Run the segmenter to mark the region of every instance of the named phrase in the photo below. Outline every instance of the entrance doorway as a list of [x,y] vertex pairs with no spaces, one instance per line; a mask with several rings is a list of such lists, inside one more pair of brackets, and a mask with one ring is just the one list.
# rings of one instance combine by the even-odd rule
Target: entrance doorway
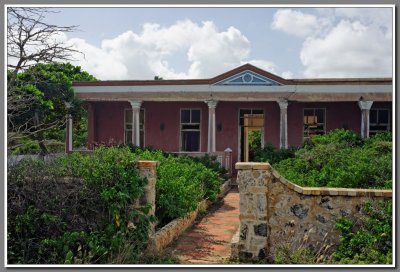
[[256,151],[264,147],[264,115],[263,110],[257,109],[240,109],[239,116],[239,126],[240,148],[239,146],[240,161],[245,162],[254,161]]

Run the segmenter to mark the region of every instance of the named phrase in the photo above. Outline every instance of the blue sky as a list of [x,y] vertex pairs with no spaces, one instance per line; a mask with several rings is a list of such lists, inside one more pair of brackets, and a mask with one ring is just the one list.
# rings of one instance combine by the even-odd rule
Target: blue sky
[[215,76],[248,62],[285,78],[358,77],[371,77],[392,76],[392,10],[388,8],[367,9],[363,8],[284,8],[140,8],[79,8],[59,8],[59,13],[48,16],[45,20],[60,25],[79,25],[79,31],[62,37],[85,54],[85,59],[78,57],[74,64],[80,65],[86,70],[100,79],[152,79],[156,74],[165,78],[206,78]]

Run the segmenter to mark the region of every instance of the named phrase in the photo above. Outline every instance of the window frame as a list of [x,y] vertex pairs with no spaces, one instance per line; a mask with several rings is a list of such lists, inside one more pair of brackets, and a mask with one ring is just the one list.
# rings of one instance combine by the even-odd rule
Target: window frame
[[[388,108],[371,108],[369,112],[369,133],[371,136],[371,133],[387,132],[391,131],[391,110]],[[388,113],[388,121],[386,124],[386,130],[371,130],[371,124],[374,124],[375,126],[379,126],[379,111],[387,111]],[[377,123],[371,123],[371,117],[370,119],[371,113],[371,111],[377,111]]]
[[[202,109],[200,108],[180,108],[179,113],[179,152],[192,153],[197,153],[201,152],[202,148],[202,128],[201,130],[202,122]],[[190,110],[190,120],[191,118],[191,111],[194,110],[199,110],[200,114],[199,126],[199,130],[183,130],[186,131],[199,131],[199,150],[197,151],[185,151],[183,150],[182,131],[182,124],[198,124],[196,123],[182,123],[182,111],[185,110]]]
[[[125,108],[124,111],[124,144],[126,145],[130,143],[133,144],[132,142],[128,142],[127,140],[126,133],[129,131],[130,131],[133,133],[133,124],[126,121],[127,111],[130,111],[132,115],[133,113],[131,112],[133,112],[132,108]],[[140,108],[139,115],[139,123],[140,121],[140,114],[143,113],[143,128],[140,128],[140,123],[139,126],[139,134],[143,134],[143,146],[139,146],[143,148],[146,146],[145,143],[145,126],[146,122],[145,117],[146,117],[145,110],[144,108]],[[127,124],[131,124],[132,126],[132,128],[129,130],[125,129]]]
[[[315,115],[316,117],[315,111],[318,110],[323,110],[324,122],[323,121],[323,135],[327,134],[326,133],[327,120],[326,119],[326,107],[306,107],[308,108],[303,108],[302,121],[302,142],[304,142],[306,140],[311,138],[309,134],[308,137],[305,137],[305,125],[306,125],[304,121],[305,113],[306,110],[313,110],[314,117]],[[318,125],[322,124],[322,123],[315,123]]]

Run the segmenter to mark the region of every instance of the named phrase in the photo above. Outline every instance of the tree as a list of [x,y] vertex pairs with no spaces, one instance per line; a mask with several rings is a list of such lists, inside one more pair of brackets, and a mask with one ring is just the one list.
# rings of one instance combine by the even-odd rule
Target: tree
[[157,76],[154,76],[154,80],[159,81],[159,80],[163,80],[163,78],[159,76],[155,75]]
[[[35,141],[39,144],[42,154],[48,153],[45,143],[45,139],[59,139],[60,133],[63,134],[63,125],[65,122],[65,115],[70,113],[78,124],[83,114],[82,102],[74,96],[74,92],[72,86],[72,81],[91,81],[97,79],[83,70],[78,66],[74,66],[68,63],[60,64],[54,64],[39,64],[30,67],[17,75],[16,84],[16,88],[26,93],[32,93],[36,98],[31,106],[24,109],[24,113],[16,116],[8,118],[13,127],[17,127],[26,126],[20,134]],[[71,108],[66,108],[65,104],[66,100],[70,104]],[[12,146],[18,146],[18,141],[14,142],[11,141]],[[41,126],[40,130],[35,126],[38,122]]]
[[40,122],[44,118],[40,118],[38,110],[32,114],[33,109],[37,110],[46,105],[49,109],[53,106],[36,87],[36,83],[31,80],[29,84],[17,85],[17,79],[19,73],[38,63],[49,63],[71,61],[76,53],[81,53],[59,39],[60,33],[72,32],[77,30],[77,26],[59,26],[51,24],[45,22],[45,15],[56,11],[50,9],[23,7],[7,7],[7,52],[8,60],[7,89],[8,131],[7,135],[8,143],[8,149],[14,148],[13,143],[18,142],[21,138],[29,136],[37,136],[52,127],[60,126],[58,120],[52,124],[48,123],[44,124]]

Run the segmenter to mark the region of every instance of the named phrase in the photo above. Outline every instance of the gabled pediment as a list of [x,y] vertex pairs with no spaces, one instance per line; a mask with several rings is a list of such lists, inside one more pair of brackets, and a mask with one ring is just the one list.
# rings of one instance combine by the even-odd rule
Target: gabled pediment
[[225,86],[277,86],[290,84],[290,81],[273,74],[254,66],[250,64],[245,64],[211,79],[210,78],[210,83],[214,85]]
[[259,74],[253,71],[249,70],[244,71],[227,78],[215,83],[214,85],[219,85],[236,86],[240,85],[253,86],[277,86],[282,85],[282,84],[265,76]]

